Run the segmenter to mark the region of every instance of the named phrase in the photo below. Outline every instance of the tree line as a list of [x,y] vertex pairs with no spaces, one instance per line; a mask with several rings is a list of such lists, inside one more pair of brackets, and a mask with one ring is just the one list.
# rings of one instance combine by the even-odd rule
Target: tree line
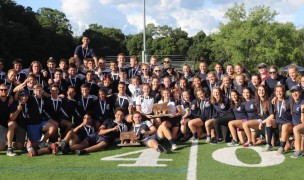
[[[304,49],[304,29],[297,29],[293,23],[280,23],[274,20],[278,13],[265,6],[258,6],[247,11],[244,4],[236,4],[226,12],[225,17],[228,23],[221,23],[218,28],[218,32],[208,35],[201,31],[189,38],[188,33],[180,28],[173,28],[166,25],[162,26],[156,26],[153,24],[148,24],[146,30],[147,55],[180,55],[185,56],[188,61],[199,61],[202,57],[211,65],[218,62],[224,65],[230,63],[242,63],[248,70],[252,70],[256,69],[256,65],[262,62],[280,67],[282,67],[292,62],[303,65]],[[57,59],[71,57],[76,46],[81,43],[81,38],[73,35],[71,25],[63,12],[55,9],[47,8],[42,8],[35,12],[29,7],[24,7],[11,0],[4,0],[0,2],[0,56],[10,62],[13,58],[20,58],[28,63],[34,60],[46,61],[50,57],[54,57]],[[125,35],[120,29],[107,27],[96,24],[92,24],[82,33],[90,37],[90,46],[94,48],[98,56],[114,56],[122,52],[128,55],[141,55],[143,43],[143,33],[129,35]]]

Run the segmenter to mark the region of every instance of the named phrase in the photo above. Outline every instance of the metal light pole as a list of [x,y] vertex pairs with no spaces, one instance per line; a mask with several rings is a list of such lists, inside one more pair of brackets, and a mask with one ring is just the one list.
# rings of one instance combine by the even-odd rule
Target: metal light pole
[[145,0],[144,0],[143,7],[144,12],[143,23],[143,46],[142,57],[142,61],[143,63],[147,62],[146,49],[146,19],[145,15],[146,17],[145,12]]

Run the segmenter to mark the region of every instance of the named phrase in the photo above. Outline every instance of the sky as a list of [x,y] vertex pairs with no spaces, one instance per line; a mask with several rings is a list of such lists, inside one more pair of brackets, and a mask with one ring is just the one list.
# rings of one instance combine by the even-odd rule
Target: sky
[[[220,22],[226,22],[224,15],[228,9],[233,7],[235,3],[244,3],[248,10],[256,6],[262,5],[269,6],[271,10],[280,13],[275,19],[279,22],[293,22],[297,28],[304,28],[304,0],[241,0],[243,1],[231,0],[146,0],[146,24],[153,23],[160,26],[167,25],[173,28],[180,28],[188,33],[189,36],[193,36],[200,31],[204,31],[207,35],[217,31],[217,28]],[[144,0],[15,0],[16,3],[26,7],[29,6],[36,12],[40,7],[48,7],[53,9],[57,9],[65,13],[71,24],[74,35],[81,35],[83,31],[87,28],[89,24],[97,24],[106,27],[112,27],[121,29],[124,34],[135,34],[143,31],[143,5]]]

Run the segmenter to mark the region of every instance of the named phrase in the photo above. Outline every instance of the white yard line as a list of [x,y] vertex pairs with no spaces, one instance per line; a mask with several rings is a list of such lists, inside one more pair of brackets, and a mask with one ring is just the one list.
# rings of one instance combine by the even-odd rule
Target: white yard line
[[193,142],[192,142],[190,150],[190,152],[188,166],[187,180],[196,180],[197,178],[197,162],[198,146],[198,142],[197,140]]

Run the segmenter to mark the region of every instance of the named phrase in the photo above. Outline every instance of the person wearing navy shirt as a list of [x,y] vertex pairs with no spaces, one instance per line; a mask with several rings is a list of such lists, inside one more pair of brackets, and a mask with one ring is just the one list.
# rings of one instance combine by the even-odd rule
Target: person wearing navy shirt
[[13,68],[16,72],[17,73],[16,80],[17,78],[16,85],[18,85],[24,82],[27,77],[25,73],[23,72],[22,71],[22,60],[20,59],[15,59],[12,64],[13,64]]
[[[92,114],[94,111],[94,102],[97,98],[97,97],[90,94],[89,93],[89,86],[86,84],[82,84],[81,87],[81,96],[78,96],[77,100],[77,108],[80,115],[82,117],[87,113],[91,112]],[[81,122],[75,122],[74,120],[74,124],[78,126]]]
[[265,81],[265,85],[267,85],[268,89],[268,93],[272,98],[274,95],[274,89],[276,85],[281,85],[285,86],[286,82],[286,77],[278,74],[278,68],[275,66],[271,66],[269,69],[269,77],[267,77]]
[[207,87],[207,90],[206,88],[208,95],[210,95],[212,94],[212,89],[215,87],[219,87],[221,83],[216,77],[213,71],[210,71],[207,75],[208,80],[204,81],[203,82],[203,87]]
[[8,124],[7,141],[7,147],[8,145],[7,154],[9,156],[14,156],[17,154],[13,152],[12,144],[14,135],[16,136],[15,145],[16,149],[23,149],[24,147],[26,132],[26,122],[29,116],[28,113],[28,107],[29,109],[27,102],[29,95],[27,91],[22,91],[20,92],[19,93],[18,100],[13,103],[10,107],[10,120]]
[[259,124],[261,120],[261,117],[258,112],[258,107],[255,99],[252,98],[252,96],[251,92],[249,88],[244,88],[243,91],[243,96],[245,100],[244,105],[245,103],[245,109],[248,119],[249,120],[243,123],[243,128],[247,137],[247,141],[244,145],[243,143],[243,147],[247,147],[251,146],[256,143],[256,131],[254,131],[259,129]]
[[[224,96],[222,91],[221,91],[220,87],[214,87],[212,90],[211,103],[213,106],[214,110],[213,119],[207,121],[206,124],[206,131],[208,127],[210,130],[213,126],[214,127],[216,134],[216,139],[215,139],[211,142],[216,143],[220,140],[220,135],[222,134],[221,130],[221,126],[226,126],[228,130],[228,124],[231,120],[235,119],[234,115],[231,109],[230,108],[230,102],[228,98]],[[228,137],[229,133],[227,133],[225,139],[226,140],[228,140]],[[210,136],[208,140],[210,143]]]
[[10,106],[13,102],[13,98],[12,96],[8,96],[8,88],[6,84],[1,84],[0,87],[0,150],[5,150],[7,131],[8,127],[8,123],[10,119]]
[[[239,145],[239,142],[237,136],[237,128],[239,129],[243,129],[243,123],[248,120],[248,119],[245,108],[245,104],[242,99],[242,96],[234,89],[232,90],[231,91],[231,107],[235,117],[235,120],[230,121],[228,124],[229,129],[231,133],[232,139],[232,141],[226,145],[231,146],[235,146]],[[244,140],[241,138],[240,138],[239,137],[240,141]],[[244,142],[240,142],[242,143]]]
[[80,87],[82,83],[80,78],[77,75],[77,68],[75,64],[70,64],[68,71],[68,73],[69,77],[66,80],[68,84],[68,86],[72,86],[75,87],[76,92],[78,96],[81,94]]
[[274,109],[269,113],[273,114],[273,118],[275,118],[276,122],[278,125],[279,131],[281,135],[280,140],[280,147],[277,151],[277,154],[284,154],[286,150],[290,147],[289,139],[289,135],[292,131],[293,126],[292,125],[292,118],[291,113],[290,100],[286,95],[284,87],[282,85],[278,85],[275,89],[275,96],[276,100],[274,105]]
[[94,101],[94,121],[96,129],[100,129],[99,128],[103,123],[103,122],[111,117],[113,113],[112,112],[112,108],[113,108],[111,104],[109,99],[106,96],[106,94],[104,90],[102,89],[100,89],[98,95],[98,99]]
[[302,156],[301,145],[301,141],[302,139],[301,134],[303,134],[304,132],[304,123],[303,125],[304,119],[304,100],[302,96],[301,95],[302,90],[301,89],[299,86],[293,86],[290,91],[291,91],[292,101],[292,122],[294,126],[293,128],[294,140],[295,151],[291,156],[291,158],[297,158]]
[[92,134],[90,135],[79,144],[74,146],[75,152],[76,154],[81,155],[90,152],[98,151],[105,148],[112,143],[119,137],[120,133],[120,132],[124,132],[129,131],[127,127],[123,122],[125,116],[124,114],[124,110],[119,107],[115,109],[115,118],[114,120],[110,119],[106,120],[101,126],[96,134]]
[[95,52],[92,48],[89,48],[89,41],[90,43],[89,37],[85,36],[82,37],[82,42],[83,44],[76,47],[75,51],[74,52],[74,57],[80,59],[82,61],[84,60],[82,59],[89,58],[93,58],[96,66],[98,65],[97,58]]
[[194,74],[200,77],[202,81],[205,81],[207,78],[208,68],[208,64],[204,61],[200,61],[199,64],[199,71]]
[[139,141],[144,144],[148,147],[153,149],[161,153],[165,153],[167,152],[165,148],[158,142],[160,140],[156,138],[154,138],[158,136],[154,134],[158,131],[157,130],[153,124],[149,121],[142,121],[142,118],[141,113],[136,111],[137,112],[134,112],[132,119],[134,123],[132,130],[133,132],[134,130],[135,134],[139,136]]
[[192,101],[190,109],[191,115],[193,118],[188,122],[188,126],[192,134],[192,141],[202,137],[202,127],[206,121],[207,120],[212,118],[212,106],[209,98],[205,89],[201,88],[200,89],[196,89],[196,99]]
[[299,85],[301,80],[301,77],[297,67],[295,64],[293,64],[289,66],[288,69],[288,76],[289,76],[286,80],[287,90],[289,90],[295,85]]

